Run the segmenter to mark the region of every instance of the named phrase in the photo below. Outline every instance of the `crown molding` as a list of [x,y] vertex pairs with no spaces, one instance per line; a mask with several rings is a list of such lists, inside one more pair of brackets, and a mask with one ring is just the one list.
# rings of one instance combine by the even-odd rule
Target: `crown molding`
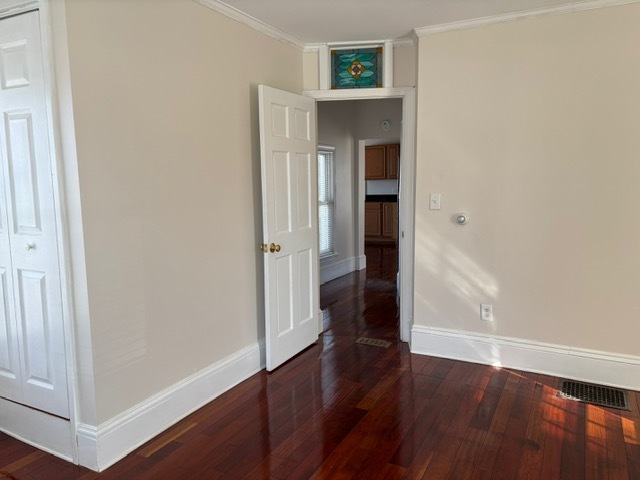
[[[393,43],[394,48],[397,47],[404,47],[415,46],[417,43],[417,36],[413,35],[412,34],[411,38],[406,38],[394,40],[390,41]],[[412,33],[414,33],[413,30]]]
[[218,0],[192,0],[195,2],[211,9],[230,18],[248,26],[264,34],[289,45],[301,51],[305,51],[305,43],[294,37],[263,22],[225,3]]
[[566,14],[606,7],[617,6],[640,2],[640,0],[589,0],[551,7],[541,8],[506,14],[490,16],[467,20],[417,28],[414,31],[417,37],[421,37],[445,32],[486,26],[494,24],[545,16]]
[[414,45],[418,45],[419,39],[419,37],[415,29],[413,29],[409,34],[409,38],[413,41]]

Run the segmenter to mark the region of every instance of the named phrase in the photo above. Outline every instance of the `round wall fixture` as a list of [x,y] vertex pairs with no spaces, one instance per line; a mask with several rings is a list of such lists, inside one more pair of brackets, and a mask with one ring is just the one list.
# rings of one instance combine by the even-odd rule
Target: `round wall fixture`
[[384,131],[389,131],[391,128],[391,122],[388,120],[383,120],[380,125],[381,129]]
[[465,225],[468,223],[469,219],[469,218],[468,214],[464,213],[460,213],[456,215],[455,219],[458,225]]

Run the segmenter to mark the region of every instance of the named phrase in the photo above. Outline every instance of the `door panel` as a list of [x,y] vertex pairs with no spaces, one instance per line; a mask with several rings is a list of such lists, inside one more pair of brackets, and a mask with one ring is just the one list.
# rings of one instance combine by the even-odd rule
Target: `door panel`
[[289,138],[289,124],[288,107],[285,105],[278,104],[274,102],[271,106],[271,115],[272,119],[271,126],[271,135],[274,137]]
[[292,211],[290,183],[291,173],[291,166],[289,152],[273,152],[273,166],[274,182],[273,186],[274,190],[275,210],[275,231],[279,234],[291,232],[291,223]]
[[46,285],[44,272],[19,270],[18,274],[19,296],[21,315],[20,321],[26,382],[44,387],[49,389],[53,389],[51,372],[52,368],[50,356],[48,313],[46,298]]
[[19,366],[17,354],[17,341],[15,329],[15,322],[13,322],[13,309],[9,308],[12,301],[12,296],[10,292],[9,285],[10,280],[9,273],[5,268],[0,267],[0,391],[7,389],[13,390],[12,383],[16,382],[19,378]]
[[28,234],[41,233],[41,227],[36,170],[36,163],[32,119],[32,115],[29,110],[21,111],[5,112],[5,125],[7,133],[7,159],[9,175],[10,200],[13,207],[13,227],[15,233]]
[[295,139],[301,140],[309,142],[311,139],[311,135],[310,126],[311,128],[310,112],[307,110],[303,110],[296,108],[294,111],[296,131]]
[[267,369],[271,371],[318,339],[319,286],[318,273],[317,188],[315,102],[310,99],[264,86],[259,86],[263,214],[263,238],[267,246],[264,250],[266,355]]
[[22,397],[22,380],[20,366],[16,319],[14,306],[13,279],[8,225],[10,224],[6,206],[5,178],[2,166],[3,158],[0,153],[0,395],[12,400],[19,401]]
[[26,86],[29,86],[29,65],[27,55],[27,41],[23,39],[17,41],[4,43],[0,48],[0,69],[2,89],[7,89]]
[[11,374],[12,368],[11,355],[12,343],[10,340],[12,336],[11,333],[11,327],[9,323],[8,304],[8,295],[6,283],[6,270],[0,267],[0,375],[3,372],[7,372]]
[[10,357],[16,359],[11,368],[19,373],[12,385],[0,377],[0,394],[20,403],[67,418],[69,413],[65,347],[56,216],[43,71],[38,11],[0,20],[0,191],[1,197],[0,214],[3,227],[0,237],[0,269],[6,272],[4,287],[7,306],[6,343],[12,344]]
[[312,300],[312,296],[308,295],[304,295],[301,293],[311,291],[314,287],[314,278],[313,253],[311,249],[307,249],[298,253],[298,279],[299,289],[298,293],[299,303],[299,314],[300,324],[303,324],[314,319],[314,306]]
[[289,255],[276,259],[276,275],[273,277],[275,286],[277,290],[276,293],[277,309],[276,313],[277,319],[277,337],[280,337],[289,332],[293,329],[293,298],[290,293],[294,284],[293,280],[292,257]]
[[312,166],[311,159],[309,154],[296,154],[296,162],[298,166],[297,170],[298,174],[297,185],[302,187],[302,191],[297,192],[298,206],[297,204],[298,221],[297,225],[299,230],[305,228],[312,229],[312,209],[316,207],[317,203],[312,201],[305,193],[312,190],[311,182],[312,176]]

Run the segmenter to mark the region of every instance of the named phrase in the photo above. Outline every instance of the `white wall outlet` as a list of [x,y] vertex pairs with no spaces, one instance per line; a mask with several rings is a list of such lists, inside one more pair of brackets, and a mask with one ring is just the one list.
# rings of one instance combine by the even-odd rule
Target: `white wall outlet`
[[488,321],[493,321],[492,305],[486,304],[481,304],[481,316],[480,314],[481,320]]
[[441,208],[441,194],[439,193],[431,193],[430,196],[430,207],[429,205],[430,210],[440,210]]

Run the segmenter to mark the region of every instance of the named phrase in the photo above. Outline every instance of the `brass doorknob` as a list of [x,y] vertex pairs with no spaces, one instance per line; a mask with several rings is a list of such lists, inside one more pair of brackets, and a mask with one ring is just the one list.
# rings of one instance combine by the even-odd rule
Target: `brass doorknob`
[[269,247],[270,252],[272,253],[276,252],[280,252],[281,248],[281,247],[279,244],[277,245],[273,243],[271,243]]
[[261,243],[259,246],[260,250],[265,253],[269,252],[268,251],[268,245],[265,243]]

